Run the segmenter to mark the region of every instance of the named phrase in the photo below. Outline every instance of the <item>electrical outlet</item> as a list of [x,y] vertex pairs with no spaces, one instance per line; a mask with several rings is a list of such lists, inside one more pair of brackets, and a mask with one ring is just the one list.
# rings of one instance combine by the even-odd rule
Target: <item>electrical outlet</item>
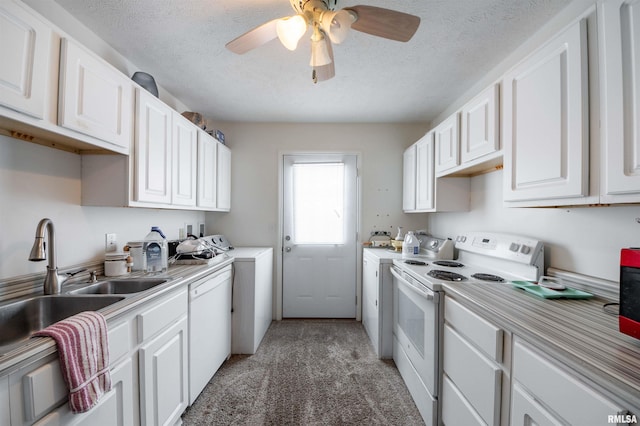
[[205,233],[205,224],[203,223],[199,223],[198,228],[198,237],[204,237]]
[[186,226],[186,230],[187,236],[190,235],[194,235],[193,232],[193,225],[191,224],[187,224]]
[[105,252],[113,252],[117,251],[117,235],[114,233],[108,233],[106,234],[105,235]]

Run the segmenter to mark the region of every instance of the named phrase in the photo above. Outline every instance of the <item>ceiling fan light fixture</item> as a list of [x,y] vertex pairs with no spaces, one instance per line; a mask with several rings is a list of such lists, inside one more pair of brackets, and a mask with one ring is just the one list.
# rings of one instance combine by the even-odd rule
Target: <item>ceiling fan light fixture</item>
[[288,49],[292,51],[296,49],[299,41],[306,32],[307,30],[307,21],[302,15],[295,15],[294,16],[283,18],[277,21],[276,28],[277,35],[282,44]]
[[330,64],[332,61],[327,45],[327,43],[324,37],[317,39],[314,37],[311,42],[311,54],[310,67],[317,67]]
[[343,9],[338,11],[334,11],[330,10],[323,12],[320,18],[320,26],[324,32],[328,35],[332,43],[339,44],[345,40],[353,23],[357,18],[352,12]]

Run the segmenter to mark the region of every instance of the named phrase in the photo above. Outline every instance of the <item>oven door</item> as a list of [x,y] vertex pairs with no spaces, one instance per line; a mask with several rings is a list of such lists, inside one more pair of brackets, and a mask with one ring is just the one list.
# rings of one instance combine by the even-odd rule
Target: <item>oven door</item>
[[394,317],[393,326],[398,345],[409,360],[426,388],[433,398],[437,397],[439,387],[438,386],[440,306],[440,298],[438,292],[434,292],[417,282],[411,277],[403,276],[396,267],[392,267],[391,271],[394,277]]

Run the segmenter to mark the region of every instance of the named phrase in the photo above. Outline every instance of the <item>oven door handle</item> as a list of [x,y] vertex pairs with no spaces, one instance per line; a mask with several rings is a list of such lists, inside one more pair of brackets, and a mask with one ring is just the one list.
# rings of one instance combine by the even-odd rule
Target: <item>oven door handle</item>
[[392,274],[398,281],[412,289],[414,291],[420,293],[420,295],[424,297],[428,300],[434,300],[435,293],[429,289],[423,286],[418,286],[403,277],[397,267],[391,265],[390,270]]

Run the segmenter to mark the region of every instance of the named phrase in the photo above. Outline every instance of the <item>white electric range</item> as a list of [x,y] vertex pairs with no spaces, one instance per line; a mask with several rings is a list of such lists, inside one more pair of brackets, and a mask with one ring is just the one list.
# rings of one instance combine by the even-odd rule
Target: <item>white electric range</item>
[[443,301],[442,284],[454,282],[480,286],[489,282],[507,284],[514,280],[537,280],[544,272],[544,245],[538,240],[521,236],[484,232],[470,232],[457,236],[454,243],[458,253],[456,260],[428,259],[395,259],[391,268],[393,278],[393,358],[426,424],[439,424],[438,404],[442,353]]

